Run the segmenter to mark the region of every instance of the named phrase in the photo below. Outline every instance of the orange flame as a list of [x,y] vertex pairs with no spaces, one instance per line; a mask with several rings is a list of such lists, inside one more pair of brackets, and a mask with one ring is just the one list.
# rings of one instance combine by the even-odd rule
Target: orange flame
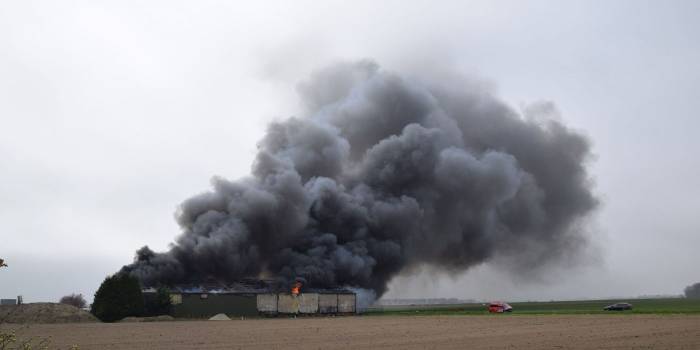
[[302,288],[302,283],[297,281],[298,282],[295,282],[291,289],[291,293],[294,295],[298,295],[300,292],[301,286]]

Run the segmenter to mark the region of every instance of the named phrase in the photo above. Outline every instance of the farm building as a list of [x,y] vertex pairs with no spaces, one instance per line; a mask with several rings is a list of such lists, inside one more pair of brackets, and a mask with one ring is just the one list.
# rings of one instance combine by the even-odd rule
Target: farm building
[[[352,291],[345,289],[324,289],[304,288],[299,282],[290,288],[282,288],[278,282],[271,281],[253,280],[255,281],[243,281],[227,285],[217,284],[190,286],[178,286],[169,288],[172,305],[171,315],[175,317],[192,318],[207,318],[220,313],[233,317],[265,315],[353,314],[357,312],[357,305],[356,294]],[[153,298],[157,290],[151,287],[143,290],[145,298]]]

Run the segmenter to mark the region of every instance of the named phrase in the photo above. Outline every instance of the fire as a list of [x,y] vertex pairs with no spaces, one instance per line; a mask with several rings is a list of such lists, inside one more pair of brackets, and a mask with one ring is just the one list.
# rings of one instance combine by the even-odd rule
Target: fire
[[302,283],[298,281],[294,283],[291,289],[291,294],[296,296],[297,295],[300,293],[300,290],[302,286]]

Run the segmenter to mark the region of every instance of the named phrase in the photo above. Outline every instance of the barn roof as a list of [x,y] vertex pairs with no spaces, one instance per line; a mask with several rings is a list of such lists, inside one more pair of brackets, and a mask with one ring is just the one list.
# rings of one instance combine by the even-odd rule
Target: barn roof
[[[251,294],[272,293],[289,292],[290,288],[289,283],[278,280],[245,279],[234,282],[227,283],[211,281],[211,282],[192,284],[182,284],[166,287],[171,293],[190,294]],[[327,294],[331,293],[338,294],[355,294],[352,290],[345,288],[338,287],[334,288],[322,288],[302,287],[302,293],[312,293]],[[152,293],[156,292],[157,288],[153,287],[148,287],[143,289],[143,293]]]

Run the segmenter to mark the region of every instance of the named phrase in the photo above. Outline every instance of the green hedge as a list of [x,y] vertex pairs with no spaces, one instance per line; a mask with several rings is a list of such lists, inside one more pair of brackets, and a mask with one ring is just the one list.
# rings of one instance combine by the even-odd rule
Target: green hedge
[[126,274],[117,274],[109,276],[104,280],[95,294],[94,301],[91,307],[91,313],[104,322],[113,322],[129,316],[141,316],[144,312],[144,300],[140,284],[137,279]]

